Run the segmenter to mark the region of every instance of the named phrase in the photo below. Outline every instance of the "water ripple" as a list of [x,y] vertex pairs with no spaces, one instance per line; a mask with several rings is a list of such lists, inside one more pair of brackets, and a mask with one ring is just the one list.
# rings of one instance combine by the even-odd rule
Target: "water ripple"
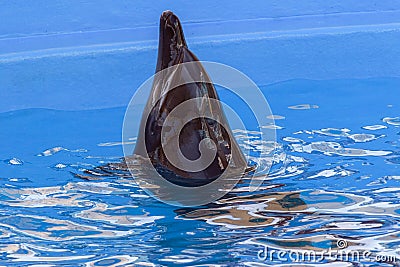
[[[104,112],[100,118],[115,118],[124,114],[124,110],[95,111],[95,123],[91,124],[79,112],[79,118],[54,120],[78,123],[82,120],[82,140],[74,140],[68,130],[65,138],[58,137],[64,132],[51,132],[58,138],[49,140],[42,145],[23,146],[24,153],[9,147],[10,137],[5,138],[2,166],[0,197],[0,265],[9,266],[190,266],[270,266],[275,264],[282,266],[396,266],[396,262],[364,262],[329,258],[317,263],[304,262],[262,261],[257,257],[260,250],[266,246],[279,250],[298,252],[320,251],[326,249],[337,249],[339,239],[351,250],[370,251],[372,256],[384,253],[400,257],[400,188],[399,117],[395,107],[389,109],[385,106],[394,99],[383,103],[384,111],[376,109],[372,100],[363,108],[361,103],[351,103],[351,97],[338,100],[327,90],[318,97],[306,98],[301,94],[287,100],[278,98],[276,112],[270,119],[279,120],[278,142],[261,142],[259,131],[233,130],[240,147],[249,149],[249,161],[259,165],[254,178],[264,181],[258,189],[251,187],[251,177],[243,177],[236,187],[222,198],[205,206],[193,208],[170,207],[148,196],[133,180],[120,156],[122,143],[118,141],[120,130],[114,135],[108,136],[109,125],[99,120],[99,112]],[[31,117],[33,125],[39,124],[48,114],[44,112],[36,121]],[[107,125],[103,133],[93,128]],[[2,119],[19,120],[11,115]],[[316,103],[289,106],[295,103]],[[394,91],[383,96],[395,96]],[[14,122],[21,126],[25,120]],[[358,113],[351,110],[356,104]],[[360,92],[357,97],[368,95]],[[59,116],[68,116],[61,111]]]

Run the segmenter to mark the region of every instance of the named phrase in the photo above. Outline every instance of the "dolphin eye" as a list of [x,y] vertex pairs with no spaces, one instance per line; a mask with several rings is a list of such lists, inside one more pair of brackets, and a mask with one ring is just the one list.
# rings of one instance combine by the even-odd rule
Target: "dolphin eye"
[[216,121],[212,119],[208,119],[207,117],[206,121],[209,126],[214,127],[216,123]]

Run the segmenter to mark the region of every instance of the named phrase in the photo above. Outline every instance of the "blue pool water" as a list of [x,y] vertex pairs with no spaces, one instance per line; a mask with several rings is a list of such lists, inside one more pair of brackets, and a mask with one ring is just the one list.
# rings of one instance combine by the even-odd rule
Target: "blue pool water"
[[[345,242],[347,249],[370,252],[371,256],[388,255],[400,257],[398,246],[400,242],[400,127],[400,79],[384,78],[365,80],[342,80],[322,81],[294,80],[261,87],[277,120],[277,152],[271,172],[258,191],[249,193],[246,180],[224,198],[208,206],[196,208],[179,208],[166,205],[148,196],[128,177],[114,176],[94,177],[90,180],[81,179],[73,174],[112,162],[119,162],[123,154],[120,139],[125,107],[87,111],[61,111],[42,109],[19,110],[0,114],[0,252],[0,266],[30,266],[34,264],[73,266],[117,266],[190,265],[207,266],[218,263],[224,266],[254,266],[291,264],[292,259],[262,258],[265,247],[278,251],[293,251],[338,249],[337,239]],[[309,265],[334,266],[333,262],[363,263],[369,266],[393,266],[393,261],[380,262],[354,259],[337,259],[330,257]],[[239,144],[262,151],[263,145],[236,132]],[[226,94],[221,90],[220,96],[223,100]]]

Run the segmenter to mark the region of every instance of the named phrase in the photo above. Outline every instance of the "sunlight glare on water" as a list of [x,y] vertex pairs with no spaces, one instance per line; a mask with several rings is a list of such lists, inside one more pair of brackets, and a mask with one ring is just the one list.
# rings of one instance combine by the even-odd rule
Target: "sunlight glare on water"
[[[218,263],[224,266],[234,263],[250,266],[265,264],[290,265],[290,261],[261,260],[257,253],[266,246],[275,249],[299,251],[310,250],[317,251],[337,247],[336,240],[341,238],[351,250],[369,250],[374,255],[385,253],[399,257],[400,225],[400,122],[399,93],[400,79],[377,79],[373,80],[292,81],[261,87],[271,106],[277,126],[277,144],[264,143],[239,129],[233,130],[240,146],[265,156],[259,160],[259,174],[265,181],[257,191],[249,193],[250,179],[245,177],[232,192],[214,203],[199,208],[179,208],[166,205],[148,196],[137,186],[121,164],[122,151],[121,132],[124,108],[73,112],[38,109],[14,111],[0,114],[1,169],[0,174],[0,265],[17,266],[36,264],[51,264],[98,266],[146,266],[179,264],[183,266]],[[262,166],[272,161],[273,166],[269,174],[262,173]],[[335,259],[324,259],[319,265],[333,266]],[[381,262],[378,266],[393,266],[393,262]],[[277,148],[274,157],[269,156],[273,146]],[[362,262],[368,266],[374,266],[375,262]],[[224,100],[224,91],[219,95]]]

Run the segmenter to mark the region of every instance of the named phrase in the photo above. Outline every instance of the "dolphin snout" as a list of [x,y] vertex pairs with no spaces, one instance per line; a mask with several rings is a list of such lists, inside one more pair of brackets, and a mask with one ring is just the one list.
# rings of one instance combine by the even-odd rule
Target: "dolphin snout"
[[167,20],[169,16],[175,15],[174,14],[172,11],[168,10],[167,10],[165,11],[161,14],[161,19]]

